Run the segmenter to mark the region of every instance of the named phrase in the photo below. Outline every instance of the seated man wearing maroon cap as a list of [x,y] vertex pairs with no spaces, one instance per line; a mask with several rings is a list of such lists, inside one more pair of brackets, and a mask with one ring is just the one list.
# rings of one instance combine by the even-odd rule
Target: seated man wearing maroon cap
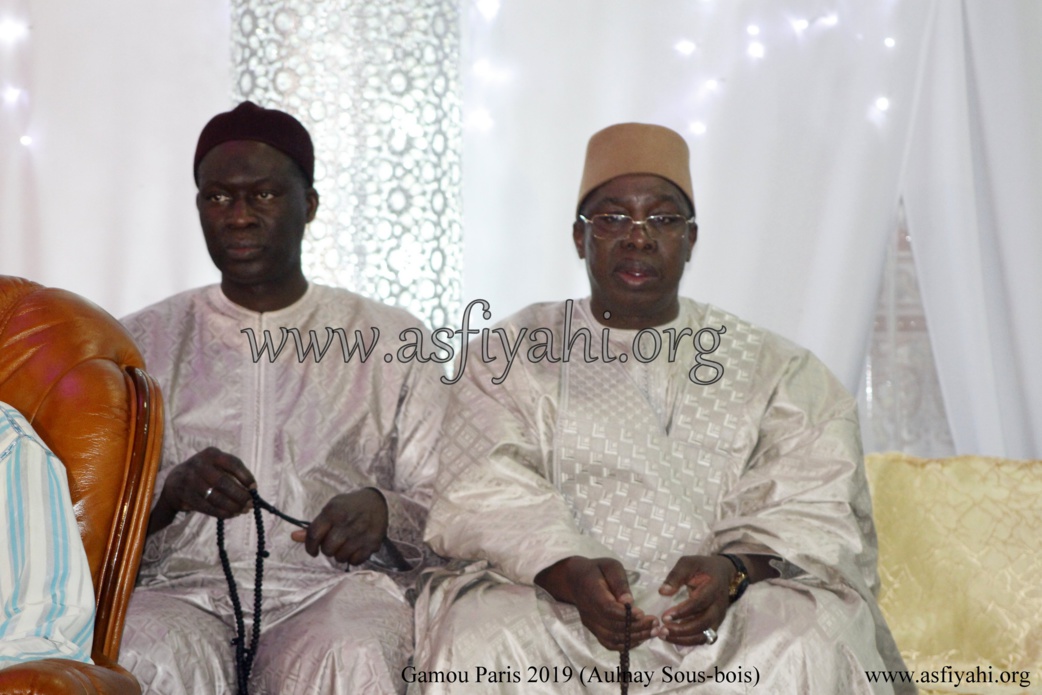
[[[405,328],[425,330],[413,316],[349,292],[307,282],[301,268],[301,244],[306,225],[314,218],[320,198],[313,187],[314,156],[308,132],[293,116],[247,102],[210,120],[200,135],[194,163],[199,216],[208,251],[222,275],[220,284],[181,293],[124,319],[163,390],[166,414],[163,456],[137,590],[130,605],[120,660],[150,692],[166,695],[241,692],[295,694],[401,692],[400,672],[410,656],[413,637],[412,609],[405,593],[426,559],[422,536],[436,464],[435,450],[446,392],[435,364],[296,355],[292,339],[278,360],[273,349],[257,355],[249,337],[287,341],[284,328],[326,337],[328,328],[396,336]],[[248,683],[237,683],[235,610],[218,551],[217,519],[224,520],[223,540],[245,618],[242,648],[250,649],[253,622],[262,622]],[[251,490],[289,516],[311,521],[305,532],[265,512],[263,538],[267,553],[260,585],[260,615],[254,615],[255,564],[259,538],[252,515],[241,516],[253,507]],[[392,569],[395,556],[413,566],[409,572]]]
[[660,126],[621,124],[599,132],[590,139],[572,235],[591,282],[590,298],[534,305],[501,322],[508,345],[539,329],[549,351],[521,354],[505,379],[501,360],[472,362],[452,395],[442,438],[441,464],[425,537],[436,552],[471,563],[460,571],[436,570],[426,579],[417,606],[417,649],[408,679],[426,693],[612,693],[624,679],[638,692],[772,693],[829,695],[893,691],[893,685],[868,683],[865,669],[904,669],[873,595],[877,585],[875,540],[854,400],[810,352],[715,307],[679,297],[679,284],[697,237],[687,145],[678,134]]

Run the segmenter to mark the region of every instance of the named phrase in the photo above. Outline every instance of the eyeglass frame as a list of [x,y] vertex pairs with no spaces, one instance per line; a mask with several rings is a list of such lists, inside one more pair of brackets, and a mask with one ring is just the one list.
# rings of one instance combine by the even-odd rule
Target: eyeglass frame
[[[604,239],[620,239],[629,236],[635,227],[643,224],[645,235],[656,240],[664,236],[669,236],[673,233],[658,231],[648,223],[652,218],[672,217],[682,218],[685,224],[685,231],[689,231],[697,223],[695,214],[688,218],[679,213],[658,214],[650,215],[642,220],[636,220],[631,215],[623,213],[597,213],[588,218],[583,213],[578,213],[578,220],[582,222],[587,226],[592,228],[594,236]],[[601,216],[623,217],[629,219],[630,223],[624,232],[612,234],[597,233],[598,229],[594,219]]]

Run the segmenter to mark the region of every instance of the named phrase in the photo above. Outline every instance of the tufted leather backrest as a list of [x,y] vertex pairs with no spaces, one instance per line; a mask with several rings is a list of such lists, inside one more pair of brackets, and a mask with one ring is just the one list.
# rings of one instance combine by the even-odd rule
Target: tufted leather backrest
[[98,607],[93,654],[117,659],[125,611],[138,569],[158,462],[162,429],[162,407],[157,385],[143,370],[145,364],[130,335],[110,314],[75,294],[14,277],[0,276],[0,400],[18,408],[66,467],[73,504],[92,573]]

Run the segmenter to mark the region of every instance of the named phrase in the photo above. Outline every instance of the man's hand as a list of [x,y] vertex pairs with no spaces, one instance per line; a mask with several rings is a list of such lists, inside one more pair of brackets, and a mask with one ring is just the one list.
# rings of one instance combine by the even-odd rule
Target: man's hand
[[[535,579],[535,583],[545,589],[557,600],[575,605],[578,610],[582,623],[607,650],[621,651],[625,643],[625,603],[634,604],[624,568],[618,561],[610,558],[590,559],[574,556],[560,561],[540,572]],[[650,638],[658,620],[634,607],[632,611],[631,640],[629,645],[633,648]]]
[[661,626],[654,635],[670,643],[684,646],[699,645],[708,642],[702,632],[708,628],[718,629],[730,604],[729,586],[736,569],[727,558],[715,556],[684,556],[676,564],[659,590],[660,595],[673,596],[685,585],[688,589],[689,595],[686,600],[670,608],[663,613]]
[[249,490],[256,488],[256,481],[250,472],[238,458],[213,447],[209,447],[174,467],[166,479],[159,499],[150,517],[148,533],[154,533],[170,524],[177,512],[199,512],[222,519],[231,518],[244,512],[251,508],[252,500]]
[[386,535],[388,522],[387,504],[382,494],[370,487],[335,496],[325,506],[321,512],[310,524],[308,529],[295,531],[291,534],[292,539],[304,543],[308,553],[316,557],[319,551],[339,562],[360,565],[379,549]]

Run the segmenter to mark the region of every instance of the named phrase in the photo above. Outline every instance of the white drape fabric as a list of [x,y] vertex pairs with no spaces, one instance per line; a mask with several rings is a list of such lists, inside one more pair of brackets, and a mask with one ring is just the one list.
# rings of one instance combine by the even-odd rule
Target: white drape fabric
[[919,278],[948,417],[957,451],[1024,458],[1042,458],[1042,372],[1037,366],[1038,345],[1042,345],[1042,234],[1039,227],[1042,213],[1042,91],[1037,88],[1042,46],[1032,38],[1042,27],[1042,5],[1029,2],[990,4],[966,1],[936,3],[930,19],[903,188]]
[[[681,132],[689,141],[700,236],[681,292],[731,310],[815,350],[852,390],[860,376],[886,238],[894,223],[907,120],[913,100],[920,41],[930,3],[802,0],[787,3],[585,0],[566,4],[535,0],[503,3],[491,21],[475,10],[468,25],[471,68],[465,68],[465,218],[468,266],[466,296],[487,297],[499,318],[531,301],[585,293],[587,282],[569,237],[586,139],[611,122],[634,120],[660,123]],[[887,112],[876,108],[880,97],[889,99]],[[510,266],[491,259],[515,258]],[[490,254],[476,244],[498,247]]]
[[[78,292],[118,316],[186,288],[211,282],[218,277],[206,252],[195,209],[192,161],[197,134],[211,115],[230,106],[231,82],[228,0],[166,0],[144,3],[131,0],[73,3],[50,0],[0,0],[0,21],[26,21],[29,33],[15,43],[0,42],[0,65],[10,59],[18,68],[12,76],[0,75],[0,91],[10,84],[25,90],[15,105],[0,101],[0,271]],[[23,134],[33,138],[28,146],[19,143]]]
[[[1028,367],[1042,334],[1039,214],[1042,203],[1042,95],[1040,91],[1042,6],[1034,0],[785,0],[651,0],[462,0],[464,299],[488,298],[495,321],[534,301],[583,295],[588,283],[568,237],[586,138],[602,126],[625,119],[658,122],[684,133],[691,145],[701,235],[682,292],[727,308],[813,349],[852,390],[860,380],[887,238],[894,230],[898,200],[903,197],[946,408],[958,452],[1042,458],[1042,371]],[[143,3],[121,0],[88,3],[0,0],[0,18],[29,17],[28,35],[0,43],[0,82],[26,90],[18,98],[0,99],[0,270],[78,291],[119,315],[216,277],[199,236],[188,164],[198,131],[208,117],[232,104],[228,0]]]
[[813,349],[853,391],[861,378],[887,241],[893,233],[900,198],[906,202],[926,311],[957,452],[1042,457],[1037,431],[1042,431],[1042,375],[1026,373],[1029,350],[1042,336],[1037,264],[1042,255],[1037,227],[1042,158],[1037,124],[1042,118],[1038,81],[1040,8],[1035,2],[805,0],[728,2],[577,0],[565,5],[548,0],[471,2],[464,29],[465,296],[487,298],[497,319],[532,301],[575,295],[587,284],[569,237],[585,140],[611,122],[634,120],[662,123],[683,133],[691,145],[700,237],[681,292],[727,308]]

